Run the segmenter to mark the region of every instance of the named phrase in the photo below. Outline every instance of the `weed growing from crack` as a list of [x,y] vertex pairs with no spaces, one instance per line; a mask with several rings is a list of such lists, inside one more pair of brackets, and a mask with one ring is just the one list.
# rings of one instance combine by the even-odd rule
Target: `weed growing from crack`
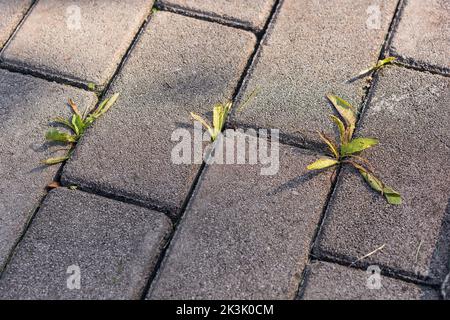
[[398,58],[394,57],[387,57],[387,58],[380,60],[374,65],[367,69],[360,72],[357,76],[362,76],[378,70],[386,66],[387,65],[391,64]]
[[55,128],[48,130],[45,136],[46,140],[53,142],[63,143],[69,145],[70,148],[65,156],[51,158],[41,161],[47,165],[52,165],[60,163],[70,158],[75,145],[85,132],[86,129],[92,125],[95,121],[109,110],[116,101],[119,95],[118,93],[106,99],[99,104],[97,108],[90,112],[87,107],[82,114],[75,103],[70,98],[68,102],[72,110],[73,114],[69,120],[62,117],[58,117],[53,120],[53,122],[60,124],[69,129],[72,133],[63,132]]
[[[211,138],[211,142],[214,142],[222,131],[228,116],[233,106],[232,101],[228,101],[224,104],[220,103],[216,104],[213,108],[213,121],[212,126],[203,118],[199,115],[193,112],[190,113],[191,117],[196,121],[199,121],[203,126],[209,133]],[[242,111],[245,106],[258,94],[260,88],[257,88],[251,92],[251,93],[245,100],[243,104],[237,109],[237,113],[238,112]]]
[[323,133],[319,133],[320,138],[324,141],[331,153],[331,157],[324,157],[319,159],[307,166],[307,170],[318,170],[336,166],[342,164],[347,164],[351,165],[358,170],[361,175],[369,185],[373,189],[385,197],[388,203],[397,205],[401,204],[401,197],[399,193],[390,187],[385,185],[380,179],[375,176],[373,168],[369,161],[359,155],[364,150],[372,147],[378,144],[378,140],[374,138],[369,138],[363,137],[353,138],[353,134],[356,126],[357,117],[355,108],[348,102],[334,95],[327,95],[327,97],[333,105],[340,117],[329,115],[338,128],[339,134],[339,143],[329,137]]
[[198,115],[193,112],[190,113],[191,117],[195,120],[200,122],[205,128],[209,133],[211,138],[211,142],[215,141],[222,130],[225,124],[228,115],[231,110],[233,102],[229,101],[224,104],[216,104],[213,108],[213,121],[212,126],[208,124],[208,122]]

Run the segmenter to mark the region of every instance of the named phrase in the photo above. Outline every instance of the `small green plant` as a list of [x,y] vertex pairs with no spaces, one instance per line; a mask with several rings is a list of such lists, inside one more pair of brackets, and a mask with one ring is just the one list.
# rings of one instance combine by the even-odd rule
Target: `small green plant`
[[69,129],[72,133],[63,132],[55,128],[48,130],[45,136],[47,141],[68,144],[70,147],[66,155],[61,157],[50,158],[42,161],[44,164],[51,165],[60,163],[70,158],[74,146],[82,136],[87,128],[92,125],[95,121],[109,110],[116,101],[119,95],[118,92],[111,97],[106,99],[99,104],[97,108],[90,112],[87,107],[82,114],[75,103],[70,98],[68,102],[73,112],[73,114],[69,120],[62,117],[58,117],[53,120],[53,122],[60,124]]
[[95,83],[89,82],[87,85],[88,89],[91,91],[95,91],[96,89],[96,85]]
[[359,155],[362,151],[378,144],[378,140],[374,138],[369,138],[363,137],[353,138],[353,134],[355,129],[357,118],[357,114],[355,108],[348,102],[334,95],[327,95],[327,97],[333,105],[340,117],[334,115],[330,115],[331,119],[337,127],[339,132],[339,143],[338,143],[323,133],[319,133],[320,138],[324,141],[331,153],[331,157],[324,157],[319,159],[307,166],[307,170],[318,170],[336,166],[342,164],[350,164],[359,171],[361,175],[370,186],[370,187],[383,195],[386,199],[388,203],[397,205],[401,204],[401,197],[399,193],[383,183],[380,179],[375,176],[372,166],[368,160]]
[[380,60],[374,65],[369,68],[364,70],[360,72],[357,76],[362,76],[370,73],[370,72],[378,70],[389,64],[393,63],[397,58],[395,57],[387,57],[387,58]]
[[190,113],[191,117],[195,120],[200,122],[205,128],[209,133],[211,138],[211,142],[215,141],[222,130],[225,124],[228,115],[231,110],[233,102],[229,101],[224,104],[216,104],[213,108],[213,121],[212,126],[208,124],[208,122],[198,115],[193,112]]
[[[199,115],[192,112],[190,114],[193,119],[200,122],[203,126],[209,133],[211,138],[211,142],[215,141],[222,130],[224,126],[228,116],[234,104],[230,101],[228,101],[224,104],[220,103],[216,104],[213,108],[213,122],[212,126],[208,124],[208,122]],[[237,110],[237,112],[242,111],[245,106],[259,93],[259,88],[255,88],[250,94],[241,105]]]

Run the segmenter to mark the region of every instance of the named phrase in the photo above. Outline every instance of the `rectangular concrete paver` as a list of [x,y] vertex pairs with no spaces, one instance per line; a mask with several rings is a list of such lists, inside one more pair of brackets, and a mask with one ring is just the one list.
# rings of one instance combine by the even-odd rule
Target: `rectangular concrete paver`
[[164,261],[149,291],[149,299],[292,299],[296,295],[302,271],[307,261],[311,242],[319,221],[331,183],[330,174],[316,175],[307,172],[306,165],[313,161],[316,156],[296,148],[280,145],[280,163],[278,175],[261,175],[260,169],[267,165],[233,164],[214,164],[207,167],[168,250]]
[[450,79],[442,76],[395,67],[391,67],[382,71],[374,96],[362,121],[361,135],[378,137],[381,145],[367,151],[366,155],[376,168],[376,172],[386,184],[391,186],[402,194],[403,204],[398,206],[388,205],[384,198],[372,191],[355,171],[346,169],[329,206],[316,254],[336,257],[352,262],[385,244],[383,249],[363,261],[366,264],[379,264],[397,272],[413,277],[421,277],[435,283],[440,283],[448,272],[448,265],[450,234],[449,196],[450,192],[450,110]]
[[17,0],[13,1],[9,0],[0,0],[0,49],[1,49],[15,29],[33,2],[33,0]]
[[254,47],[255,39],[251,33],[216,24],[166,12],[156,12],[117,79],[112,85],[111,92],[120,92],[121,96],[116,104],[86,136],[78,147],[74,157],[65,168],[62,179],[66,183],[74,183],[87,188],[136,200],[146,205],[155,206],[174,215],[180,210],[201,164],[173,164],[171,157],[172,150],[180,141],[170,141],[175,129],[186,128],[193,133],[193,123],[188,112],[193,111],[201,115],[211,111],[214,104],[231,98],[243,70]]
[[177,9],[187,9],[202,15],[211,16],[222,20],[234,22],[245,27],[248,27],[260,31],[264,26],[276,1],[274,0],[193,0],[162,0],[158,2],[166,7]]
[[40,79],[0,70],[0,214],[0,271],[8,256],[8,255],[44,194],[46,185],[52,181],[60,166],[46,167],[39,162],[49,156],[63,155],[54,150],[62,147],[47,144],[44,137],[51,119],[58,116],[68,116],[70,112],[66,101],[71,98],[81,106],[93,106],[97,100],[94,94],[70,87],[49,82]]
[[78,2],[72,2],[53,0],[41,0],[37,4],[3,53],[1,57],[5,64],[85,83],[91,82],[103,87],[113,74],[142,23],[149,13],[153,4],[152,0],[111,1],[93,0]]
[[[59,188],[49,194],[14,254],[0,281],[0,298],[5,299],[135,299],[139,298],[154,267],[171,227],[169,220],[161,213],[82,192]],[[80,275],[80,284],[79,289],[72,287],[77,285],[75,275]]]
[[428,287],[416,285],[399,280],[386,277],[382,275],[378,276],[378,269],[373,269],[376,272],[372,273],[372,269],[368,272],[339,265],[323,262],[313,262],[308,268],[306,275],[306,279],[302,286],[300,298],[306,300],[436,300],[440,298],[438,292]]
[[305,144],[315,144],[319,141],[316,130],[325,130],[331,133],[332,127],[328,114],[332,111],[325,97],[326,93],[333,92],[359,107],[364,93],[364,80],[354,82],[350,84],[345,82],[376,61],[387,32],[389,24],[394,13],[397,0],[380,1],[380,23],[373,23],[370,12],[373,0],[354,1],[350,0],[338,1],[308,1],[284,0],[279,12],[258,56],[256,65],[251,71],[251,75],[241,96],[245,98],[255,90],[259,90],[258,95],[241,111],[234,116],[234,122],[254,127],[279,128],[285,140]]
[[423,63],[440,67],[445,68],[450,72],[450,58],[449,54],[450,50],[450,2],[446,0],[430,0],[426,1],[416,0],[407,0],[398,26],[394,35],[391,50],[393,55],[398,55],[408,60],[412,59],[417,63]]

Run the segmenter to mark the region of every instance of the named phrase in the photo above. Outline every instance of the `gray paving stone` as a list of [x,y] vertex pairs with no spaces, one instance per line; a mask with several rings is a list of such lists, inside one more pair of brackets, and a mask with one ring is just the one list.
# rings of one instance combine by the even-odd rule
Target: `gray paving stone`
[[392,54],[400,56],[407,60],[412,59],[419,63],[424,63],[446,68],[448,72],[450,69],[450,58],[449,60],[450,44],[449,36],[450,28],[450,2],[445,0],[432,0],[428,1],[414,0],[407,0],[401,18],[401,19],[393,38],[391,50]]
[[324,226],[319,238],[318,255],[332,255],[351,262],[385,244],[385,248],[363,261],[370,264],[379,264],[412,277],[420,276],[431,282],[441,283],[448,271],[448,262],[450,243],[450,216],[449,212],[450,176],[450,111],[447,107],[450,103],[450,79],[442,76],[393,67],[382,71],[373,99],[362,122],[361,135],[378,137],[381,141],[380,146],[367,151],[366,155],[376,167],[378,174],[386,184],[391,186],[402,194],[403,204],[399,206],[390,205],[380,196],[368,188],[356,172],[350,169],[345,170],[334,196],[329,206]]
[[14,1],[8,0],[0,0],[0,49],[1,49],[23,17],[28,9],[32,5],[33,0],[18,0]]
[[[58,188],[49,194],[18,247],[0,282],[0,298],[5,299],[135,299],[139,298],[154,267],[171,227],[169,220],[161,213],[78,191],[73,191],[63,188]],[[67,283],[74,284],[69,277],[75,275],[74,271],[68,272],[69,266],[79,266],[80,289],[69,289]]]
[[324,206],[331,182],[330,174],[316,175],[306,172],[306,165],[318,157],[296,148],[280,145],[280,173],[270,176],[260,174],[261,164],[252,165],[248,164],[215,164],[208,166],[167,252],[165,260],[160,268],[149,292],[149,299],[290,299],[295,297],[303,269],[307,261],[311,243]]
[[87,135],[64,170],[63,179],[64,183],[74,183],[87,188],[136,200],[145,205],[155,206],[174,215],[179,211],[199,169],[200,164],[174,164],[171,160],[172,149],[179,141],[171,141],[172,132],[178,128],[186,128],[192,132],[193,127],[189,112],[194,111],[201,115],[211,111],[214,104],[225,100],[231,97],[255,44],[255,38],[251,33],[211,23],[166,12],[158,12],[153,17],[112,87],[111,92],[120,92],[121,96],[117,103]]
[[[324,262],[313,262],[308,268],[305,282],[302,286],[301,291],[301,298],[305,300],[437,300],[440,298],[438,293],[429,287],[421,286],[388,277],[381,275],[379,279],[381,287],[374,286],[374,282],[369,281],[374,277],[371,273],[361,270]],[[373,279],[378,282],[378,277]]]
[[104,86],[113,74],[142,23],[149,13],[153,3],[152,0],[111,1],[93,0],[78,2],[72,2],[53,0],[43,0],[38,2],[18,32],[2,54],[2,58],[6,64],[56,76],[67,78],[71,80],[85,83],[92,82],[100,86]]
[[96,101],[95,95],[84,91],[27,76],[0,70],[0,214],[0,270],[2,269],[10,251],[14,244],[20,236],[22,231],[44,194],[46,185],[52,181],[57,171],[59,166],[48,167],[41,165],[40,161],[50,156],[58,155],[55,149],[62,146],[52,146],[46,143],[44,136],[48,128],[49,121],[56,116],[68,116],[70,112],[67,103],[68,97],[84,106],[93,106]]
[[351,83],[344,83],[375,62],[382,44],[395,9],[396,1],[381,1],[381,29],[371,29],[366,24],[369,17],[367,9],[374,4],[372,0],[354,1],[350,0],[338,1],[308,1],[286,0],[283,4],[257,58],[257,65],[252,69],[250,78],[246,83],[246,88],[240,97],[246,97],[257,88],[260,93],[240,112],[233,117],[235,122],[254,127],[279,128],[285,140],[305,144],[317,144],[319,140],[315,130],[332,131],[332,126],[328,116],[332,109],[324,96],[332,91],[358,106],[364,95],[364,80]]
[[162,0],[158,2],[164,6],[176,9],[186,9],[200,14],[215,17],[227,21],[231,20],[243,26],[251,28],[260,31],[264,26],[276,1],[274,0],[208,0]]

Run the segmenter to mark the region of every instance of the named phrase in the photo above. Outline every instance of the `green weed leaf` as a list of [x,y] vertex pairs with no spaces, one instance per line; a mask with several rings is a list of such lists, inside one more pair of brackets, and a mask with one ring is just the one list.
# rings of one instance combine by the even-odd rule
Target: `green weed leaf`
[[107,112],[115,103],[117,100],[119,96],[119,93],[115,93],[114,95],[109,98],[104,106],[98,116],[100,116]]
[[343,144],[347,142],[346,135],[346,129],[344,123],[337,117],[333,115],[330,115],[331,118],[333,122],[337,125],[340,135],[340,143]]
[[320,137],[327,145],[329,149],[334,156],[334,157],[338,159],[339,157],[338,147],[336,145],[332,140],[323,133],[318,132]]
[[215,136],[215,132],[214,131],[208,123],[200,116],[192,112],[190,114],[192,118],[196,121],[200,122],[205,128],[209,133],[211,137],[211,140],[214,141],[213,138]]
[[336,110],[339,114],[344,120],[346,124],[346,141],[350,141],[353,135],[355,128],[357,119],[356,115],[356,111],[354,107],[350,103],[343,99],[339,97],[334,95],[328,94],[327,97],[333,105]]
[[397,59],[396,57],[388,57],[384,59],[377,62],[376,68],[379,69],[386,65],[391,63]]
[[367,171],[364,169],[359,168],[359,171],[360,173],[366,181],[372,188],[373,189],[381,193],[383,193],[384,187],[382,182],[372,174]]
[[371,67],[360,72],[357,76],[358,77],[363,76],[372,72],[378,70],[391,63],[397,59],[396,57],[387,57],[387,58],[380,60],[374,65]]
[[65,161],[70,158],[68,157],[70,156],[65,156],[63,157],[57,157],[51,158],[44,160],[42,160],[42,163],[48,165],[52,165],[60,163]]
[[108,98],[103,101],[100,104],[97,109],[93,112],[92,116],[96,119],[98,118],[108,111],[114,104],[117,100],[119,96],[119,93],[116,93],[109,98]]
[[87,86],[90,91],[95,91],[96,87],[96,84],[91,82],[90,81],[87,85]]
[[225,110],[224,109],[223,105],[219,104],[213,107],[213,126],[215,135],[216,135],[221,131],[223,120]]
[[60,142],[69,143],[73,143],[77,141],[77,137],[73,135],[67,134],[69,133],[62,132],[56,129],[50,129],[46,134],[46,136],[45,136],[48,141]]
[[383,193],[389,204],[398,205],[400,205],[402,202],[401,195],[396,191],[389,187],[385,186],[383,190]]
[[317,170],[327,168],[338,164],[339,162],[338,160],[330,158],[321,158],[319,159],[307,166],[307,169],[310,170]]
[[71,122],[73,127],[76,135],[78,136],[83,134],[84,133],[85,125],[82,119],[79,115],[75,114],[73,114]]
[[73,131],[75,134],[76,129],[75,128],[72,124],[72,123],[68,121],[68,120],[61,117],[56,117],[58,118],[53,119],[53,122],[61,124],[65,126],[69,129]]
[[349,126],[355,126],[356,124],[356,111],[355,109],[350,103],[343,99],[339,97],[334,95],[328,94],[327,97],[333,105],[339,114],[345,121],[348,127]]
[[376,145],[378,144],[378,140],[374,138],[355,138],[348,143],[341,146],[341,156],[345,156],[360,152],[366,149]]
[[364,169],[359,168],[359,171],[368,184],[375,190],[381,193],[386,199],[389,204],[398,205],[402,203],[401,195],[396,191],[389,187],[384,185],[381,181],[372,174],[368,172]]

